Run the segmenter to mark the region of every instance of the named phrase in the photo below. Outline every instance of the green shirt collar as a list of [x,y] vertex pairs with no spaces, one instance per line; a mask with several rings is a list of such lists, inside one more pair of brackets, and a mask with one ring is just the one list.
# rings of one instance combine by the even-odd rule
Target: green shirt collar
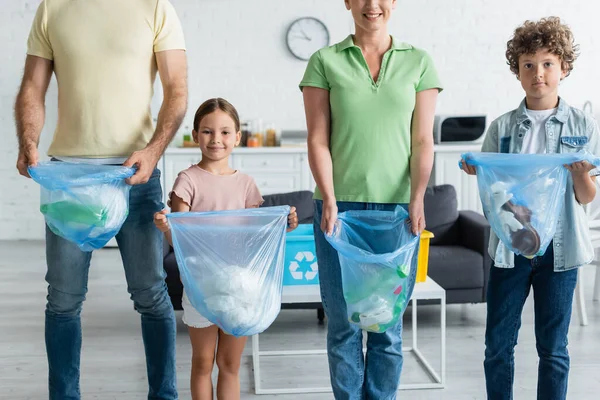
[[[337,44],[338,51],[340,52],[352,47],[358,47],[354,44],[353,35],[348,35],[343,41]],[[392,37],[392,43],[391,50],[409,50],[413,48],[410,44],[397,40],[393,35]]]

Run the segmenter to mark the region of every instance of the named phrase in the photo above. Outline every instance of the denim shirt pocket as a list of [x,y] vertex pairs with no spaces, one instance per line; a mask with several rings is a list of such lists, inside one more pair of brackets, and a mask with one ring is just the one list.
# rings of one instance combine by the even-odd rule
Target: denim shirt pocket
[[561,153],[569,153],[576,152],[580,151],[585,148],[589,140],[588,136],[564,136],[560,138],[561,144]]

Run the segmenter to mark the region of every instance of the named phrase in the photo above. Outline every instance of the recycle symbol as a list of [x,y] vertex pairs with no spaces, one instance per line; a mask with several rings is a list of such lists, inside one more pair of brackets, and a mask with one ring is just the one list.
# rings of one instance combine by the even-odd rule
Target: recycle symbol
[[[293,279],[296,280],[301,280],[304,278],[309,281],[314,279],[318,272],[318,265],[314,255],[309,250],[304,252],[298,252],[295,257],[296,261],[292,261],[289,266],[289,270]],[[304,272],[300,269],[300,263],[303,263],[305,261],[311,263],[308,270]]]

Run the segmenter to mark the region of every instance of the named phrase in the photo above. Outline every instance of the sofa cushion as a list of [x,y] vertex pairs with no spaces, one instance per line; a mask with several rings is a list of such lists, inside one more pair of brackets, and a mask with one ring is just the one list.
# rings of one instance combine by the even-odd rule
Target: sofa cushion
[[314,210],[313,199],[313,192],[309,191],[297,191],[295,192],[267,195],[263,196],[264,200],[265,200],[261,207],[277,206],[282,205],[288,205],[296,207],[299,223],[312,223],[313,221]]
[[431,246],[429,249],[429,260],[428,275],[446,290],[457,289],[461,289],[482,288],[484,280],[483,260],[483,256],[477,252],[460,246]]
[[432,245],[452,245],[458,243],[458,227],[456,223],[458,219],[459,215],[457,207],[457,198],[455,188],[451,185],[440,185],[427,188],[424,198],[424,208],[426,223],[426,229],[436,236],[430,240]]

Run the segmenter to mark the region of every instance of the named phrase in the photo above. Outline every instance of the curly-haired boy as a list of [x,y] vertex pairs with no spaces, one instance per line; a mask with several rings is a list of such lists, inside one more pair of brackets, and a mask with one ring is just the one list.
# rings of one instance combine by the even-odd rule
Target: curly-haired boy
[[[511,399],[514,379],[514,349],[516,345],[523,307],[532,287],[534,294],[535,326],[536,346],[539,358],[537,399],[566,400],[570,361],[567,349],[567,338],[578,268],[593,261],[594,253],[589,234],[586,214],[582,206],[592,201],[596,193],[595,177],[600,173],[588,162],[579,162],[566,166],[571,172],[566,191],[564,208],[559,216],[556,233],[545,254],[530,259],[510,252],[492,232],[488,251],[494,260],[488,283],[487,302],[486,345],[484,366],[488,399]],[[592,117],[566,103],[557,93],[561,80],[568,76],[578,55],[578,46],[574,44],[572,32],[557,16],[535,21],[527,21],[515,30],[513,36],[507,43],[506,58],[511,71],[515,74],[525,92],[525,98],[518,108],[501,116],[490,124],[482,149],[485,152],[516,153],[563,153],[576,152],[584,149],[596,155],[600,153],[598,126]],[[470,174],[475,174],[474,168],[463,163],[463,169]]]

